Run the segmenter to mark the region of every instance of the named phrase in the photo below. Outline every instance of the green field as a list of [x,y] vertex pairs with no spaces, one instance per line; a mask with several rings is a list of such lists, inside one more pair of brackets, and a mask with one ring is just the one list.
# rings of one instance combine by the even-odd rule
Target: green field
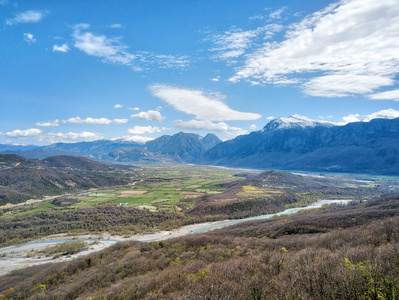
[[195,200],[203,196],[220,193],[226,190],[217,185],[242,179],[234,175],[237,171],[210,167],[179,165],[156,165],[145,167],[138,176],[136,176],[128,186],[86,191],[76,195],[69,195],[66,197],[74,199],[70,205],[60,207],[55,205],[51,201],[30,205],[29,209],[20,208],[11,210],[7,213],[7,217],[14,217],[23,214],[28,214],[48,210],[70,210],[87,207],[89,208],[105,206],[120,206],[131,207],[153,211],[181,212],[185,210],[194,208],[195,204]]
[[242,170],[225,169],[214,167],[186,165],[168,165],[148,165],[142,168],[135,168],[129,171],[130,181],[124,186],[110,186],[99,189],[81,190],[73,194],[68,194],[44,201],[4,207],[0,211],[0,244],[9,245],[48,235],[63,233],[75,234],[108,232],[112,234],[125,235],[162,230],[170,230],[185,225],[204,222],[248,217],[277,212],[292,207],[305,206],[320,199],[344,199],[369,200],[399,190],[399,183],[392,178],[386,179],[372,178],[366,181],[362,178],[335,176],[314,179],[291,174],[286,172],[269,170],[261,173],[244,174]]

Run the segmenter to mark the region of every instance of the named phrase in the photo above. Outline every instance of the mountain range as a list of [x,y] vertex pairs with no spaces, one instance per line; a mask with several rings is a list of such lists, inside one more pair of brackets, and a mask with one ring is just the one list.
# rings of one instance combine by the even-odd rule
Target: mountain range
[[203,155],[200,160],[201,163],[235,167],[245,167],[261,169],[271,169],[343,172],[393,174],[399,174],[399,118],[393,119],[374,119],[368,122],[356,122],[341,126],[326,122],[312,122],[307,119],[299,120],[299,116],[293,116],[289,118],[278,118],[270,122],[261,130],[218,144]]
[[171,136],[165,135],[144,144],[120,140],[102,140],[91,142],[69,143],[59,143],[41,147],[19,147],[14,149],[8,145],[0,145],[0,149],[8,149],[2,153],[17,153],[25,157],[34,158],[43,158],[54,155],[65,155],[84,156],[101,161],[113,162],[136,163],[191,163],[217,165],[221,166],[266,169],[295,170],[388,174],[399,175],[399,118],[379,118],[350,123],[345,125],[312,119],[298,115],[273,119],[260,130],[223,142],[215,134],[209,134],[204,137],[196,134],[181,132]]
[[0,153],[6,154],[13,153],[29,158],[42,159],[51,156],[67,155],[70,156],[84,156],[93,159],[103,161],[132,162],[146,163],[167,162],[183,163],[195,161],[208,150],[222,141],[215,134],[208,134],[204,137],[197,134],[179,132],[173,136],[165,135],[144,144],[130,141],[118,140],[99,140],[91,142],[65,143],[58,143],[40,147],[33,147],[25,148],[20,146],[4,145],[0,145]]

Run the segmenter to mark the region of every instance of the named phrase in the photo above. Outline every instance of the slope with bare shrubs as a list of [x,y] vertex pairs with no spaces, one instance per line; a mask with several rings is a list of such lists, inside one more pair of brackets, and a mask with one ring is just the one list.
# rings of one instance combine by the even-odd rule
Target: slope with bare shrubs
[[[289,221],[279,218],[266,222],[257,222],[268,231],[278,231],[277,223],[301,222],[308,218],[316,229],[315,234],[299,234],[290,232],[270,238],[254,234],[252,225],[248,227],[249,233],[245,233],[245,222],[239,229],[215,231],[207,234],[151,243],[130,242],[120,243],[100,252],[68,262],[34,267],[16,271],[2,278],[0,288],[3,299],[77,299],[163,299],[397,299],[399,295],[399,196],[361,206],[331,211],[327,219],[324,211],[292,216]],[[365,216],[378,211],[376,216],[370,219]],[[350,222],[348,218],[359,218],[360,222]]]

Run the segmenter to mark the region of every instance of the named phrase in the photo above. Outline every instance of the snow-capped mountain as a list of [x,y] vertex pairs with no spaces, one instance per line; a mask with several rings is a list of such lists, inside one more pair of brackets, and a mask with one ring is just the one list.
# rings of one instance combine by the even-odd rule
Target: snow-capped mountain
[[271,121],[264,127],[262,131],[266,132],[278,129],[283,129],[294,128],[298,127],[303,128],[321,126],[328,127],[337,126],[335,123],[319,120],[312,119],[307,117],[295,114],[288,117],[288,118],[284,117],[280,117],[276,118]]
[[202,157],[202,163],[234,167],[265,169],[301,170],[347,172],[357,173],[399,174],[399,118],[390,119],[382,118],[376,118],[368,122],[354,122],[341,126],[325,123],[295,115],[288,118],[277,118],[266,125],[264,130],[255,131],[218,144],[206,152]]

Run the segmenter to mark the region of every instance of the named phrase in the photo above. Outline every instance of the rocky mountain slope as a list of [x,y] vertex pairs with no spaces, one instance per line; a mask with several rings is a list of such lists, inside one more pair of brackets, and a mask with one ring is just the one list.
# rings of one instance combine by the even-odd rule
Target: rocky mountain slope
[[195,161],[198,157],[217,144],[222,141],[213,134],[209,134],[204,137],[194,134],[180,132],[172,136],[165,135],[152,141],[147,142],[145,145],[148,150],[152,152],[167,155],[173,156],[177,161],[186,162],[191,162]]
[[344,126],[336,126],[329,123],[293,122],[277,122],[280,120],[273,120],[261,130],[219,144],[205,153],[201,160],[202,163],[238,167],[247,167],[261,169],[275,169],[321,171],[350,172],[360,172],[386,174],[399,174],[399,118],[394,119],[374,119],[368,122],[360,122],[350,123]]

